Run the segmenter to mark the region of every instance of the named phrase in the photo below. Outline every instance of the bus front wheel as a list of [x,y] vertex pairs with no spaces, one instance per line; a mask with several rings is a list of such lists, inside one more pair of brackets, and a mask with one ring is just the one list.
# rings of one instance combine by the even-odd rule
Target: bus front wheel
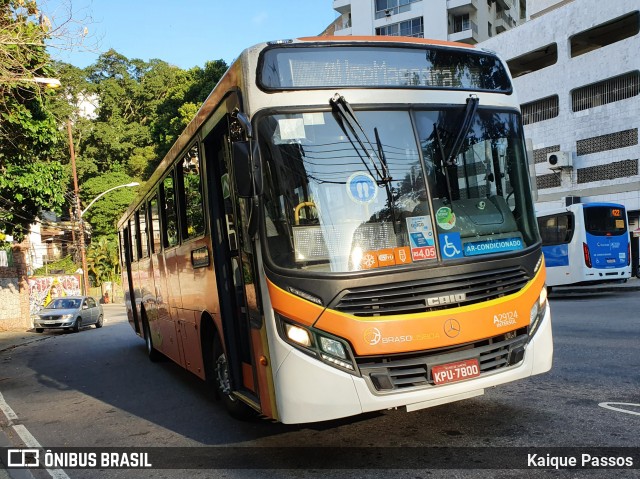
[[221,345],[220,341],[217,336],[214,341],[213,352],[213,363],[212,368],[216,390],[217,394],[222,400],[229,414],[236,419],[245,420],[250,420],[255,418],[257,414],[251,407],[241,401],[232,394],[231,389],[230,375],[228,363],[226,355]]

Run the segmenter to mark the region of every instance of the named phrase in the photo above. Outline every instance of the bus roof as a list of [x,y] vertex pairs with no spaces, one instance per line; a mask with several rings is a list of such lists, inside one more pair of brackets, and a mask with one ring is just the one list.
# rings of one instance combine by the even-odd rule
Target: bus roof
[[388,43],[401,43],[443,46],[476,49],[473,45],[463,43],[432,39],[400,36],[319,36],[317,37],[301,37],[296,39],[301,42],[316,42],[341,43],[348,42],[359,43],[363,42]]

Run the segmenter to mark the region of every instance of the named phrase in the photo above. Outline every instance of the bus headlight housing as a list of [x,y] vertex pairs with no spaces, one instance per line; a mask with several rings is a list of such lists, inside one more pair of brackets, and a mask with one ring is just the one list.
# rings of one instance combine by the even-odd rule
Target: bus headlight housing
[[308,330],[302,327],[289,323],[283,323],[284,325],[286,336],[290,341],[307,348],[312,345],[311,336]]
[[538,299],[533,305],[530,312],[530,317],[529,336],[531,337],[534,335],[546,313],[548,303],[547,296],[547,289],[545,284],[542,288],[540,295]]
[[283,339],[288,343],[300,350],[332,366],[346,371],[352,373],[356,372],[355,362],[349,346],[346,342],[337,337],[331,336],[326,333],[314,330],[293,322],[279,315],[275,315],[279,320],[279,325],[278,329]]

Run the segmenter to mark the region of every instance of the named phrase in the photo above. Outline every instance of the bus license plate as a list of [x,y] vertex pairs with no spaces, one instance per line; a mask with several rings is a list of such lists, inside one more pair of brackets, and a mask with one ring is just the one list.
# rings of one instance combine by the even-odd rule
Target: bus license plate
[[435,385],[445,384],[480,376],[480,369],[478,359],[470,359],[461,361],[435,366],[432,367],[432,377]]

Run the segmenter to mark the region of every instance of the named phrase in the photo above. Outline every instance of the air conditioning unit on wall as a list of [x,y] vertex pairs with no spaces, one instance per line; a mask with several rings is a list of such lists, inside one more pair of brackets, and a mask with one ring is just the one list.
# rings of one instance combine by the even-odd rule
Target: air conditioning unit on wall
[[547,153],[547,164],[550,169],[572,168],[572,156],[571,152],[555,151],[557,152]]

